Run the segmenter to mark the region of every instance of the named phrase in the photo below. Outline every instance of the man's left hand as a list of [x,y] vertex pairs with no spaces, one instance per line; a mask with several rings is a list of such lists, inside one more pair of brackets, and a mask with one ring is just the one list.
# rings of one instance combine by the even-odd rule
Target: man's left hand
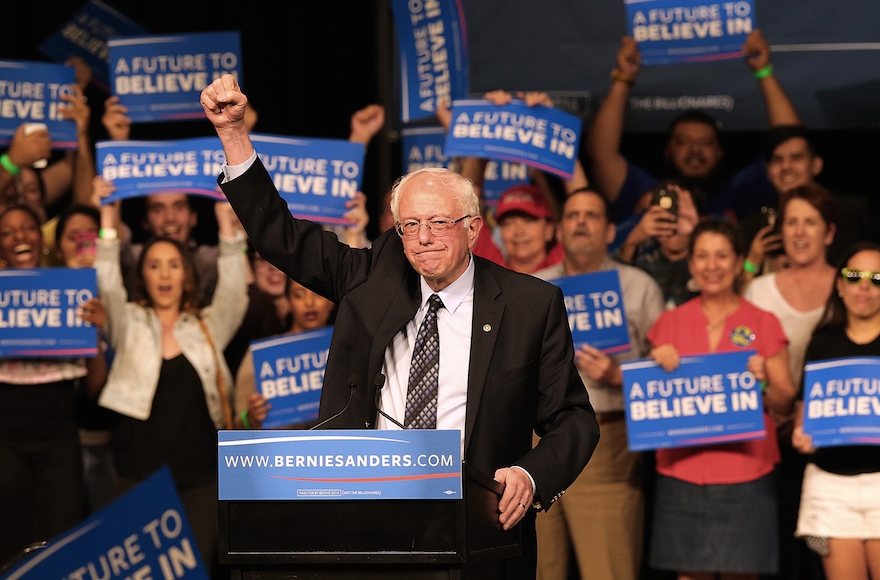
[[504,530],[509,530],[523,519],[533,501],[532,484],[528,475],[524,470],[517,468],[499,468],[494,475],[494,479],[504,485],[504,491],[499,504],[500,515],[499,520]]

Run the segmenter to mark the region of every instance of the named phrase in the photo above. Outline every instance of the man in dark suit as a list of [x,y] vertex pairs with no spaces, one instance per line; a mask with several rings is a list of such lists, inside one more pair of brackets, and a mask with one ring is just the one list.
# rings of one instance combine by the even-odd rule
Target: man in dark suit
[[[436,428],[461,430],[463,456],[473,468],[490,473],[503,485],[499,521],[506,530],[526,519],[523,528],[525,565],[517,575],[534,577],[534,509],[547,509],[584,468],[598,442],[598,427],[586,390],[574,364],[573,345],[560,289],[530,276],[517,274],[470,254],[483,224],[471,182],[448,170],[426,170],[407,175],[397,183],[390,201],[397,226],[375,240],[370,249],[351,249],[313,223],[293,218],[255,153],[243,121],[247,100],[232,76],[225,75],[203,90],[201,101],[220,138],[227,160],[220,183],[260,255],[303,285],[339,304],[326,370],[321,403],[321,419],[331,417],[352,401],[346,412],[327,425],[334,428],[369,428],[377,425],[376,387],[371,379],[381,373],[389,378],[378,406],[388,415],[403,420],[408,376],[415,338],[431,295],[437,294],[443,303],[436,317],[440,346],[439,391],[436,397]],[[352,374],[366,381],[366,388],[348,388]],[[532,430],[542,436],[539,444],[532,449]],[[394,422],[382,418],[378,426],[392,428]]]

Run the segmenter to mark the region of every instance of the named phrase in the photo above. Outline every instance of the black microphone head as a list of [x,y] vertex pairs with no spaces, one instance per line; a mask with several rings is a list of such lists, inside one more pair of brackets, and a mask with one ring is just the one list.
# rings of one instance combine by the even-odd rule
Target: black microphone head
[[381,373],[378,373],[374,380],[374,385],[375,385],[377,389],[380,389],[384,386],[386,379],[385,375]]
[[349,382],[349,387],[352,389],[356,389],[359,378],[357,374],[354,373],[350,375]]

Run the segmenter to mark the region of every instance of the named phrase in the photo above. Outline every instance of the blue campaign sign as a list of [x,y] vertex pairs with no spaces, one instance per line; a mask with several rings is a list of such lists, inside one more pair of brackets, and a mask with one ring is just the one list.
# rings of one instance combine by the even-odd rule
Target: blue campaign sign
[[292,214],[296,217],[326,224],[347,225],[344,215],[350,210],[344,204],[354,198],[361,186],[365,153],[365,148],[363,144],[336,139],[304,139],[254,133],[251,138],[263,164],[271,176],[276,187]]
[[98,295],[95,269],[43,268],[37,269],[0,269],[0,357],[89,357],[97,355],[97,330],[82,319],[79,314],[80,305]]
[[[401,130],[404,174],[423,168],[436,167],[449,168],[453,160],[443,152],[445,140],[445,131],[442,126],[421,126],[417,127],[406,127]],[[482,194],[487,207],[496,207],[502,193],[509,188],[517,185],[530,183],[529,169],[525,164],[508,161],[489,160],[486,166]]]
[[812,436],[813,446],[820,447],[847,445],[880,445],[880,365],[880,357],[853,357],[826,360],[808,363],[805,367],[804,380],[804,415],[803,428],[805,433]]
[[460,432],[455,430],[333,430],[311,431],[218,431],[219,500],[279,500],[462,499],[460,447]]
[[635,361],[622,364],[627,431],[630,451],[639,451],[670,447],[684,447],[764,438],[763,401],[761,387],[753,375],[746,370],[747,360],[755,351],[742,351],[681,358],[679,368],[669,374],[652,360]]
[[200,101],[200,92],[216,78],[228,73],[242,81],[242,64],[239,32],[198,33],[182,35],[124,36],[108,40],[112,92],[129,111],[128,115],[133,122],[151,122],[202,119],[204,114]]
[[66,102],[60,99],[62,95],[72,95],[75,84],[75,72],[72,66],[39,62],[0,60],[0,146],[8,145],[19,126],[25,123],[44,124],[51,136],[53,149],[75,149],[77,141],[75,121],[62,119],[59,112],[60,108],[67,106]]
[[467,43],[463,11],[459,0],[390,0],[395,26],[400,65],[401,111],[401,121],[405,123],[434,117],[438,99],[449,101],[467,97],[469,91]]
[[163,192],[185,193],[207,197],[219,201],[226,201],[217,184],[217,177],[225,157],[219,139],[214,136],[172,141],[104,141],[96,143],[97,170],[105,180],[112,181],[117,190],[112,195],[103,199],[101,203],[108,203],[116,200]]
[[118,36],[148,35],[148,31],[111,6],[99,0],[90,0],[68,20],[61,25],[58,30],[45,40],[39,47],[42,52],[57,62],[64,62],[73,57],[81,57],[92,71],[92,81],[108,93],[110,88],[108,39]]
[[443,126],[432,126],[406,127],[401,130],[402,142],[402,165],[404,174],[425,168],[448,168],[451,158],[443,153],[443,147],[445,139],[445,131]]
[[42,549],[3,576],[3,580],[43,580],[50,578],[85,580],[103,578],[208,580],[209,577],[168,468],[163,467],[125,495],[60,536],[53,539]]
[[324,372],[333,331],[333,326],[318,330],[279,336],[251,342],[250,346],[253,357],[254,373],[257,389],[272,406],[262,424],[265,429],[285,427],[317,419]]
[[608,354],[624,352],[630,349],[628,326],[620,284],[619,274],[616,269],[559,278],[550,281],[562,289],[575,349],[585,344],[590,345]]
[[483,198],[487,207],[493,208],[497,207],[502,193],[508,189],[517,185],[530,184],[531,180],[528,166],[522,163],[502,160],[491,160],[487,163],[484,175],[483,192]]
[[644,65],[714,61],[741,58],[741,47],[755,26],[754,4],[752,0],[739,0],[735,2],[707,3],[701,0],[625,0],[629,34],[637,41]]
[[528,107],[524,101],[516,99],[507,105],[498,106],[487,100],[461,100],[452,102],[452,125],[447,135],[444,150],[445,154],[452,156],[470,156],[519,162],[556,175],[564,179],[572,179],[579,146],[581,131],[581,118],[554,108],[539,106]]

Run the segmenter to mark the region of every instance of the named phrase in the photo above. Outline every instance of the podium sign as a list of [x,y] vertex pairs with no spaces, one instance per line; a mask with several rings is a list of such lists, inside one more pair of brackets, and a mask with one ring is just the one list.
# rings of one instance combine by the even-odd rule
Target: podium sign
[[356,500],[373,499],[396,500],[453,500],[462,498],[462,482],[459,431],[455,430],[333,430],[311,431],[294,430],[290,431],[222,431],[218,433],[218,453],[219,501],[282,500]]

